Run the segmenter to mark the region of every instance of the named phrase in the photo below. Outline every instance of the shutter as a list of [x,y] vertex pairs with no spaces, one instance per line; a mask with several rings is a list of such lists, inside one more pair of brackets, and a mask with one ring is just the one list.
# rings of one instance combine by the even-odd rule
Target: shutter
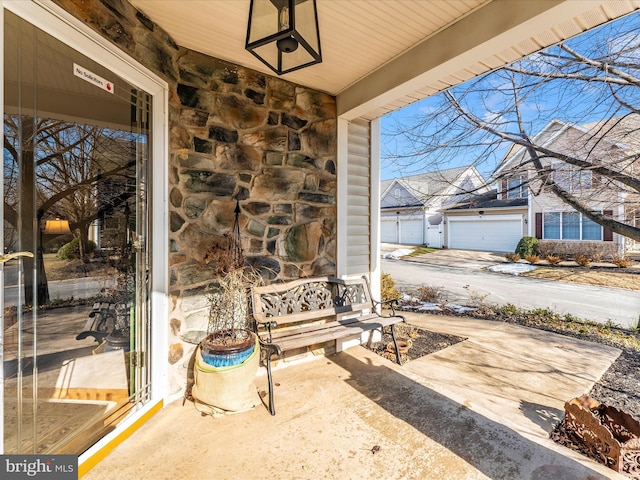
[[[613,232],[608,228],[604,227],[603,230],[603,241],[613,241]],[[602,214],[606,217],[612,217],[613,215],[613,211],[611,210],[604,210]]]
[[542,212],[536,212],[535,215],[535,237],[538,239],[542,239],[542,226],[543,228],[542,221]]
[[501,193],[499,197],[499,198],[506,199],[508,196],[508,191],[507,193],[508,187],[508,183],[507,179],[503,178],[501,181]]

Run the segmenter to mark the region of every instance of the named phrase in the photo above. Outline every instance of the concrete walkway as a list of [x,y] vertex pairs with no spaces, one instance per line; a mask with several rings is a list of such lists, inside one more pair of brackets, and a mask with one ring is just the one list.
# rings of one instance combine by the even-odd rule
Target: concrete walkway
[[[551,428],[563,416],[563,402],[588,391],[621,352],[616,349],[533,329],[496,322],[420,314],[407,314],[408,322],[434,331],[464,336],[467,340],[434,354],[410,362],[401,367],[359,347],[331,356],[291,365],[274,372],[277,416],[271,417],[265,408],[219,418],[202,417],[191,403],[173,402],[124,442],[83,478],[88,480],[107,479],[255,479],[477,479],[584,480],[627,478],[548,439]],[[260,375],[256,381],[259,390],[266,390],[266,378]]]

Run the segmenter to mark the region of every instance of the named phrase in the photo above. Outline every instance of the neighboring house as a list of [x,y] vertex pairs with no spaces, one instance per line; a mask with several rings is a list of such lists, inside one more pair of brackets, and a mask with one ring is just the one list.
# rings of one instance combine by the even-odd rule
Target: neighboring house
[[[528,227],[526,234],[542,240],[561,241],[571,251],[579,251],[582,245],[578,242],[591,242],[592,246],[601,246],[603,252],[624,253],[638,248],[638,244],[595,223],[565,203],[541,184],[528,161],[527,152],[521,146],[513,146],[505,156],[494,174],[495,179],[500,177],[496,200],[508,201],[520,199],[528,203],[527,219]],[[590,162],[600,163],[629,172],[640,169],[640,165],[632,156],[640,151],[640,141],[634,133],[640,128],[640,116],[629,116],[624,118],[582,125],[576,125],[554,119],[534,138],[535,143],[554,151],[565,152],[574,156],[589,158]],[[552,159],[542,160],[544,166],[552,171],[552,179],[593,210],[627,223],[640,225],[640,196],[587,169],[578,169],[566,163]],[[483,209],[487,214],[495,212],[492,206]]]
[[420,245],[425,244],[430,247],[441,248],[444,244],[443,210],[464,201],[471,195],[486,192],[485,181],[473,166],[464,166],[450,169],[393,179],[381,182],[381,242]]

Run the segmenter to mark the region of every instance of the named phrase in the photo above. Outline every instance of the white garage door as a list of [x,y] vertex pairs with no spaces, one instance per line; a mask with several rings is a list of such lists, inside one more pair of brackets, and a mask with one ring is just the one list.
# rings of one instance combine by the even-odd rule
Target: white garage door
[[388,243],[395,243],[413,245],[420,245],[424,243],[424,228],[422,216],[416,218],[415,216],[397,216],[392,217],[381,217],[380,222],[380,228],[381,242]]
[[400,218],[400,244],[419,245],[424,244],[424,235],[423,233],[424,229],[422,217],[418,219],[404,218]]
[[462,218],[449,217],[449,248],[472,250],[479,250],[509,252],[513,252],[523,235],[522,220],[522,215],[504,215],[500,216],[493,216]]
[[397,233],[397,229],[396,216],[392,217],[381,217],[380,222],[380,230],[381,242],[386,243],[398,243]]

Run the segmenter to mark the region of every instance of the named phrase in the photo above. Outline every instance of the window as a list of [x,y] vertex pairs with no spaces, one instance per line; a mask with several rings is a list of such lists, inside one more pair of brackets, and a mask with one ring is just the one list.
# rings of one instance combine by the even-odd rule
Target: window
[[543,239],[561,239],[560,233],[561,217],[560,213],[552,212],[554,213],[544,213],[544,222]]
[[528,194],[527,181],[527,176],[523,174],[521,175],[517,175],[508,179],[507,182],[507,186],[506,199],[527,198]]
[[563,212],[562,215],[562,239],[569,240],[580,240],[580,219],[581,215],[577,212]]
[[592,185],[592,172],[589,170],[585,170],[575,166],[564,163],[557,162],[552,165],[552,180],[563,189],[569,192],[574,192],[586,189],[590,189]]
[[584,216],[578,212],[545,212],[543,215],[543,239],[554,240],[594,240],[599,241],[603,239],[602,227]]

